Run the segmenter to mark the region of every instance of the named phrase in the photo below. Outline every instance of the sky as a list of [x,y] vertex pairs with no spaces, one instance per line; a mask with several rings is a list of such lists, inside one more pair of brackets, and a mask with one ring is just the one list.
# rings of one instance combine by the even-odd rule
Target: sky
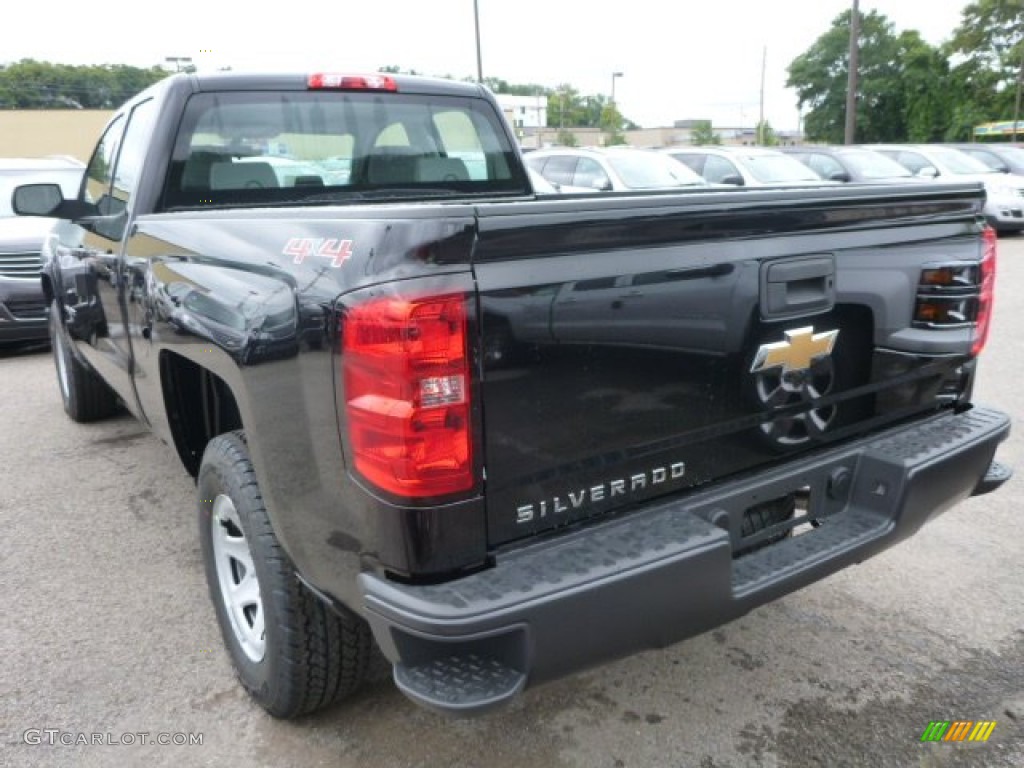
[[[795,92],[785,87],[787,65],[830,28],[832,19],[852,5],[852,0],[633,0],[604,4],[590,0],[478,0],[483,74],[515,83],[535,83],[553,88],[567,82],[584,94],[610,94],[615,71],[615,99],[624,116],[645,127],[665,126],[682,119],[712,119],[714,127],[752,126],[759,119],[762,60],[765,74],[764,115],[777,130],[796,130],[800,121]],[[181,0],[162,6],[114,0],[98,5],[77,0],[20,3],[17,17],[7,16],[0,34],[0,64],[27,58],[58,63],[165,65],[167,57],[191,57],[198,69],[368,72],[390,64],[430,75],[472,77],[477,71],[473,0],[379,0],[332,2],[300,0],[269,4]],[[894,23],[897,32],[916,28],[927,42],[937,44],[950,37],[968,0],[860,0],[861,11],[877,10]]]

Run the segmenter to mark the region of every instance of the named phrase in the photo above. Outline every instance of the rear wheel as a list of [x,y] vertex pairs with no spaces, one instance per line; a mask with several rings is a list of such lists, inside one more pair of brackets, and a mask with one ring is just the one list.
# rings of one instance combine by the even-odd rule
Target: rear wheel
[[90,368],[78,360],[71,351],[69,338],[60,321],[60,308],[58,302],[52,301],[49,314],[49,329],[51,346],[56,368],[58,383],[65,411],[71,419],[77,422],[90,422],[111,416],[117,411],[118,405],[117,397],[105,382]]
[[206,447],[198,479],[200,538],[208,585],[224,641],[240,682],[267,712],[277,717],[288,718],[310,713],[333,704],[355,691],[365,676],[371,656],[372,640],[368,625],[359,617],[341,608],[334,612],[298,580],[294,567],[275,536],[254,474],[243,433],[234,431],[214,438]]

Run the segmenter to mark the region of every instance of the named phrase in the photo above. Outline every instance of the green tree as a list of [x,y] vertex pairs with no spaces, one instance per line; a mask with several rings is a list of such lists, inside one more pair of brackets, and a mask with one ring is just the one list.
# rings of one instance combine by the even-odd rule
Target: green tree
[[[528,84],[512,83],[498,76],[484,77],[484,85],[494,93],[536,97],[547,101],[547,126],[554,128],[575,128],[582,127],[599,128],[608,131],[606,112],[610,105],[605,95],[585,95],[570,84],[563,83],[553,88],[534,83]],[[618,117],[618,129],[612,133],[620,144],[626,140],[621,135],[622,130],[640,127],[616,110]],[[411,69],[405,70],[395,65],[380,67],[377,71],[395,74],[423,74]],[[465,77],[466,82],[475,82],[475,78]]]
[[607,146],[626,144],[626,139],[622,132],[623,123],[623,119],[615,104],[608,102],[602,108],[599,127],[607,134],[605,142]]
[[105,109],[114,108],[154,83],[167,76],[167,72],[157,67],[145,69],[123,65],[72,66],[25,59],[0,70],[0,108],[15,109],[43,109],[66,108]]
[[609,111],[610,105],[605,95],[584,95],[569,84],[562,84],[547,92],[548,105],[547,110],[548,126],[557,128],[580,127],[600,128],[606,131],[610,130],[611,123],[617,123],[619,133],[623,127],[635,127],[634,123],[626,118],[615,108],[614,118]]
[[722,143],[720,135],[713,132],[711,121],[697,121],[691,135],[691,142],[696,145],[719,145]]
[[[914,31],[897,35],[892,24],[884,15],[871,11],[861,15],[859,43],[859,85],[856,103],[857,117],[856,142],[905,141],[912,133],[921,140],[940,138],[949,119],[952,102],[949,92],[948,68],[942,56]],[[831,28],[789,65],[787,85],[796,89],[801,107],[806,108],[804,129],[808,139],[836,143],[844,142],[849,60],[850,11],[845,11],[834,19]]]
[[558,132],[556,139],[557,144],[564,147],[575,147],[579,145],[575,135],[572,131],[562,128]]
[[768,120],[758,121],[755,130],[756,130],[757,144],[764,146],[777,146],[779,142],[777,135],[774,129]]
[[969,138],[973,125],[982,122],[1012,118],[1014,114],[1018,79],[1024,59],[1024,0],[976,0],[963,9],[960,22],[942,52],[955,62],[951,73],[959,98],[947,135],[951,138]]
[[547,88],[537,84],[518,84],[510,83],[502,78],[492,77],[485,77],[482,83],[495,93],[525,96],[547,96]]
[[947,58],[937,49],[927,44],[915,29],[902,32],[897,41],[898,49],[897,56],[902,68],[899,82],[903,93],[903,121],[905,125],[905,134],[901,137],[911,142],[925,143],[944,140],[952,120],[955,103],[960,100],[950,97],[954,92]]

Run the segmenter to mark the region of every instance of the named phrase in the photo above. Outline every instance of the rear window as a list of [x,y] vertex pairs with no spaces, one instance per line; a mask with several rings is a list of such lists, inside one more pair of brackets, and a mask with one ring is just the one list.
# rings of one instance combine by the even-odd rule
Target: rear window
[[315,91],[311,92],[251,92],[198,94],[190,98],[176,142],[163,198],[163,208],[226,206],[310,204],[337,202],[529,194],[529,184],[494,110],[485,100],[457,97]]

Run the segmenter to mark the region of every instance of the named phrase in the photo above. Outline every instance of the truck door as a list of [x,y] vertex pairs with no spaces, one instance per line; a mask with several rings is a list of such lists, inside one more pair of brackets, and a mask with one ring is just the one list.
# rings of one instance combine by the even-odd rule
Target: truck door
[[138,104],[130,113],[118,117],[108,127],[91,157],[83,182],[82,196],[96,206],[98,215],[69,229],[58,247],[60,266],[60,301],[69,332],[78,349],[119,395],[136,416],[141,416],[132,378],[134,365],[126,318],[125,300],[130,288],[127,284],[129,275],[124,263],[123,244],[132,212],[133,196],[155,115],[152,100]]

